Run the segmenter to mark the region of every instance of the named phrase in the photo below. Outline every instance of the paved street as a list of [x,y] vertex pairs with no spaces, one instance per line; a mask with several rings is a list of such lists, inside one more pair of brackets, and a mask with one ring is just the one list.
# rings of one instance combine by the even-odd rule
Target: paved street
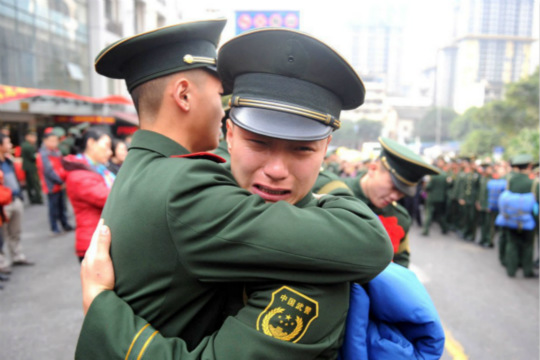
[[[23,229],[23,243],[27,257],[37,263],[33,267],[15,267],[9,282],[4,283],[4,290],[0,290],[0,359],[25,360],[56,360],[73,359],[75,346],[83,317],[81,301],[78,260],[74,252],[74,232],[55,237],[49,235],[46,205],[29,207],[25,209]],[[70,221],[74,224],[72,216]]]
[[[509,278],[499,262],[496,248],[486,249],[460,239],[454,234],[442,235],[437,224],[433,224],[429,237],[420,236],[421,229],[414,225],[410,233],[411,238],[412,264],[411,268],[415,271],[430,293],[446,329],[447,343],[444,359],[466,359],[458,356],[465,354],[469,359],[510,360],[530,360],[539,359],[539,279],[524,279],[520,269],[515,279]],[[448,350],[454,350],[454,358],[451,354]],[[462,351],[454,348],[463,347]]]
[[[464,242],[452,234],[443,237],[435,224],[428,238],[420,236],[420,229],[415,226],[411,229],[412,268],[427,287],[439,312],[447,331],[447,347],[443,359],[535,360],[539,358],[539,291],[538,280],[523,279],[520,271],[516,279],[509,279],[498,262],[495,249],[483,249],[473,244]],[[15,267],[10,282],[4,283],[5,289],[0,291],[0,359],[22,360],[49,359],[54,360],[73,359],[74,348],[82,320],[79,277],[79,265],[73,250],[74,232],[55,237],[49,237],[45,206],[34,206],[26,208],[24,224],[23,241],[28,257],[38,262],[34,267]]]

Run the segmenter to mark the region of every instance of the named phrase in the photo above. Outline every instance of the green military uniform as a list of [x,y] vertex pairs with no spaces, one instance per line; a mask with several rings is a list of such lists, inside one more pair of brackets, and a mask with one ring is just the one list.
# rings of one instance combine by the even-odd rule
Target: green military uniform
[[74,154],[73,150],[75,145],[75,138],[71,136],[67,136],[64,140],[61,141],[58,147],[64,157],[65,156],[70,154]]
[[458,230],[459,218],[458,209],[459,205],[457,201],[457,188],[459,176],[459,171],[452,169],[449,175],[450,181],[448,184],[447,193],[447,201],[446,205],[447,213],[447,223],[448,229],[454,231]]
[[476,230],[476,212],[475,203],[477,196],[479,179],[479,175],[474,171],[467,172],[469,173],[462,172],[459,178],[457,186],[457,199],[466,201],[464,205],[460,205],[460,220],[462,236],[466,241],[474,241]]
[[484,247],[493,247],[494,219],[491,212],[489,208],[488,197],[488,190],[487,185],[488,181],[493,178],[490,176],[485,175],[480,177],[477,196],[477,200],[479,205],[480,210],[478,211],[479,219],[479,223],[481,230],[481,234],[479,244]]
[[366,203],[369,207],[379,218],[387,230],[394,247],[394,256],[393,261],[403,266],[408,267],[409,263],[410,253],[408,234],[412,221],[410,216],[405,208],[396,202],[381,209],[374,206],[369,199],[364,193],[360,185],[361,178],[366,175],[366,171],[360,172],[355,178],[343,178],[341,179],[331,172],[326,171],[322,171],[319,176],[313,190],[317,194],[331,194],[335,195],[344,188],[348,189],[355,197]]
[[[234,317],[228,317],[216,333],[202,338],[193,348],[183,340],[198,328],[209,325],[209,321],[221,322],[226,314],[219,313],[212,318],[200,316],[190,323],[185,331],[176,334],[152,321],[148,322],[148,313],[141,317],[134,317],[132,309],[112,292],[104,292],[95,299],[85,319],[81,335],[91,333],[92,337],[78,343],[76,359],[88,358],[87,354],[99,354],[101,358],[125,358],[133,342],[130,354],[134,358],[144,351],[144,358],[153,359],[193,359],[197,358],[240,359],[255,359],[280,357],[299,359],[333,359],[340,343],[348,307],[349,284],[345,283],[330,285],[305,285],[296,281],[292,283],[283,283],[278,286],[271,282],[264,285],[253,284],[246,287],[249,298],[247,305]],[[276,342],[269,326],[264,325],[266,319],[279,323],[279,317],[285,319],[289,314],[295,319],[299,312],[303,317],[301,330],[306,330],[304,334],[300,332],[296,343],[282,338],[283,342]],[[301,207],[320,206],[309,196],[296,205]],[[249,276],[253,267],[246,263],[244,276]],[[290,277],[301,281],[303,276],[299,277],[290,271]],[[152,345],[142,351],[142,348],[148,340]],[[226,296],[226,288],[222,285],[222,296]],[[224,282],[233,279],[224,274]],[[183,339],[173,339],[168,338],[176,335]],[[220,302],[216,298],[213,305],[218,306]],[[293,310],[300,305],[303,311]],[[170,294],[171,299],[180,299],[176,296]],[[281,315],[280,308],[286,310]],[[298,328],[298,323],[293,327]],[[314,275],[320,272],[314,271]]]
[[[361,179],[368,173],[362,172],[353,178],[340,178],[328,171],[322,171],[319,176],[312,191],[319,194],[334,193],[345,187],[357,198],[363,201],[380,219],[388,233],[393,245],[394,251],[393,261],[403,266],[408,267],[410,260],[410,252],[408,234],[412,221],[410,216],[405,208],[397,203],[393,203],[383,208],[378,208],[371,202],[360,186]],[[426,163],[417,155],[404,146],[385,138],[379,138],[382,148],[380,159],[381,163],[390,173],[394,186],[406,195],[411,196],[415,195],[417,183],[427,174],[438,174],[439,170]]]
[[[111,250],[116,276],[115,292],[103,292],[93,302],[85,319],[77,348],[76,358],[136,358],[167,359],[217,358],[224,359],[301,358],[335,358],[343,334],[349,294],[349,281],[367,282],[383,270],[391,259],[391,248],[384,228],[364,203],[349,197],[326,197],[316,200],[309,194],[295,206],[282,201],[267,205],[263,199],[237,187],[231,173],[217,163],[214,154],[189,154],[185,148],[161,134],[140,130],[135,134],[127,157],[111,191],[103,213],[113,238]],[[364,95],[360,79],[341,76],[353,69],[316,39],[291,31],[268,30],[247,34],[222,46],[219,64],[227,64],[225,69],[218,68],[225,90],[234,83],[233,106],[230,116],[233,122],[246,130],[281,138],[304,136],[308,140],[328,137],[335,123],[336,108],[330,109],[330,122],[323,126],[308,117],[316,112],[307,102],[302,105],[308,109],[300,117],[297,102],[294,113],[287,112],[293,105],[285,107],[270,101],[284,81],[287,87],[277,93],[293,100],[299,86],[313,94],[319,91],[317,105],[338,100],[343,108],[361,103]],[[159,40],[167,52],[182,52],[186,49],[175,49],[172,44],[213,26],[207,22],[198,22],[143,35],[137,41],[149,38],[152,44]],[[331,67],[344,94],[322,94],[334,89],[315,89],[310,82],[318,74],[319,62]],[[230,306],[241,298],[238,283],[244,283],[248,301],[235,317],[228,317]],[[292,58],[302,71],[303,81],[294,81],[294,71],[286,70]],[[116,56],[133,56],[130,40],[119,45],[129,47]],[[242,74],[242,81],[234,80],[245,67],[254,74]],[[282,75],[274,77],[260,71],[267,68]],[[251,86],[263,77],[265,87]],[[142,81],[133,75],[127,86]],[[231,70],[233,61],[242,67]],[[269,124],[269,118],[284,125]],[[172,61],[185,58],[176,54]],[[170,38],[166,43],[159,35]],[[296,44],[292,48],[282,44]],[[245,61],[235,61],[237,56]]]
[[446,172],[442,172],[437,175],[431,175],[425,189],[427,193],[425,216],[423,230],[423,235],[428,235],[432,220],[435,219],[439,222],[443,234],[447,233],[446,212],[446,197],[448,185],[447,180],[448,176]]
[[30,202],[33,204],[43,204],[41,189],[41,185],[37,169],[36,160],[36,155],[37,149],[35,145],[33,145],[27,141],[24,141],[21,145],[22,168],[25,173],[26,181],[26,189],[28,193]]
[[[525,277],[534,277],[533,266],[533,260],[534,230],[515,229],[509,228],[503,228],[502,230],[505,235],[506,241],[504,256],[504,264],[509,276],[514,277],[520,265],[521,265]],[[538,194],[538,188],[533,189],[533,180],[530,179],[527,174],[517,172],[512,175],[508,181],[508,190],[514,193],[524,194],[532,192]],[[532,157],[525,155],[517,155],[512,161],[512,166],[517,166],[526,165],[532,162]]]
[[215,154],[219,156],[225,160],[227,162],[225,163],[230,163],[230,155],[227,148],[227,143],[225,139],[224,139],[220,141],[218,147],[212,152]]

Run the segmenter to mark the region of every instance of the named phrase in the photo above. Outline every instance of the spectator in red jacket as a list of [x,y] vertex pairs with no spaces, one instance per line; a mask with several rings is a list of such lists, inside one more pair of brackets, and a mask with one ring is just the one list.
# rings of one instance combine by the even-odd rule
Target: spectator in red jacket
[[100,128],[89,128],[82,138],[83,153],[76,155],[69,155],[64,158],[64,167],[67,172],[66,186],[68,196],[74,209],[76,221],[76,242],[75,247],[77,256],[82,261],[100,217],[115,176],[106,166],[112,153],[110,136]]
[[[12,201],[12,192],[10,188],[4,185],[4,174],[0,169],[0,253],[3,248],[3,231],[2,226],[7,220],[4,210],[4,205],[9,205]],[[0,272],[0,282],[9,280],[8,273]],[[0,284],[0,289],[4,289],[1,283]]]
[[52,128],[47,128],[44,132],[42,145],[39,151],[39,154],[36,160],[39,175],[41,180],[43,193],[47,194],[48,200],[49,219],[52,235],[61,234],[57,223],[60,222],[64,231],[70,231],[74,229],[67,220],[65,194],[64,190],[65,186],[64,183],[66,175],[62,163],[62,155],[58,148],[59,138]]

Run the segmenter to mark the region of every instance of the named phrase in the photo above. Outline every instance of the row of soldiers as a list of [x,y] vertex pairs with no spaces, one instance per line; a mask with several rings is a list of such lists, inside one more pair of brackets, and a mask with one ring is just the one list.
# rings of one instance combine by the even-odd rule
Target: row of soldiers
[[509,227],[499,209],[499,196],[505,190],[523,194],[530,193],[538,205],[538,167],[528,153],[513,157],[509,162],[502,161],[494,163],[488,160],[478,162],[470,158],[463,158],[448,162],[441,158],[437,160],[437,167],[443,169],[441,173],[427,178],[424,187],[427,194],[425,205],[425,216],[422,235],[428,236],[432,221],[438,221],[443,234],[453,230],[466,241],[474,242],[479,232],[478,245],[487,248],[494,248],[494,239],[498,232],[499,236],[498,246],[500,263],[506,267],[509,276],[514,277],[518,268],[522,266],[525,278],[535,276],[533,269],[534,238],[538,236],[538,217],[536,212],[533,231],[518,227],[514,229]]

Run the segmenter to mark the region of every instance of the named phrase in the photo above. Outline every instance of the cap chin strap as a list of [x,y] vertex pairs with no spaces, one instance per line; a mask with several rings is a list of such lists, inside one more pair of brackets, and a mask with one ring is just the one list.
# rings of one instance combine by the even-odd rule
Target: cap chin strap
[[239,107],[245,106],[246,107],[253,107],[289,113],[302,116],[319,122],[331,127],[335,130],[339,129],[341,125],[341,121],[331,115],[318,112],[304,108],[270,101],[243,98],[236,96],[229,100],[229,105]]

